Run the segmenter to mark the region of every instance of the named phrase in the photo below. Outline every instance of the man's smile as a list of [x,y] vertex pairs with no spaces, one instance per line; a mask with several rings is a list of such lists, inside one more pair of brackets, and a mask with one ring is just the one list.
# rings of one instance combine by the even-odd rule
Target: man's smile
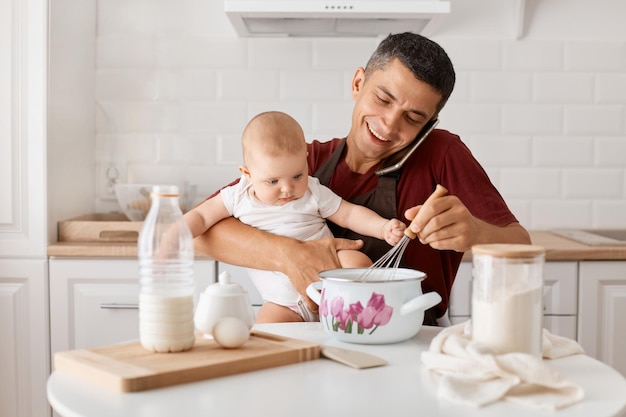
[[369,130],[375,137],[384,142],[389,142],[389,140],[384,137],[370,126],[368,122],[367,125],[367,126]]

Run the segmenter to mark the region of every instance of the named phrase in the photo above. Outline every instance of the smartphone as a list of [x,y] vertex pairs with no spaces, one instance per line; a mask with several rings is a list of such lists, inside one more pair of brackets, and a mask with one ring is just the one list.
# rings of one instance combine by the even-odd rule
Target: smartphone
[[401,168],[408,159],[410,157],[423,141],[439,123],[439,119],[433,119],[426,123],[426,124],[419,133],[414,140],[412,145],[409,145],[409,149],[404,154],[399,161],[377,171],[376,170],[376,175],[381,176],[397,170]]

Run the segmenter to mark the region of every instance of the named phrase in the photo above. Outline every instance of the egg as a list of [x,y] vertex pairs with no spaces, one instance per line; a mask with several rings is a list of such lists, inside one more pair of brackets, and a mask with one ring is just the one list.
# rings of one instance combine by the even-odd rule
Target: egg
[[225,348],[236,348],[240,347],[248,341],[250,336],[249,328],[245,322],[235,317],[223,317],[217,321],[212,330],[213,337],[217,344]]

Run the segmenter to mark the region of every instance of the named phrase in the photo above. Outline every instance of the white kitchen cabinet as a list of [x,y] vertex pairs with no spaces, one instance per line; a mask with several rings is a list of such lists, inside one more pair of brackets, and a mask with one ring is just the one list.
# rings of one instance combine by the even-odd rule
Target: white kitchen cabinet
[[45,396],[48,371],[48,333],[47,310],[48,304],[46,280],[47,262],[43,260],[10,260],[0,259],[0,352],[0,417],[14,417],[47,416],[51,413]]
[[579,277],[578,276],[578,262],[560,261],[551,261],[544,264],[544,295],[543,299],[544,319],[544,327],[553,333],[573,340],[577,340],[577,327],[578,307],[577,298]]
[[47,220],[46,141],[47,89],[47,0],[0,0],[0,347],[2,354],[0,360],[0,417],[14,417],[49,416],[51,411],[46,399],[46,381],[49,370],[48,350],[47,267],[46,249],[48,240]]
[[626,376],[626,326],[623,321],[626,316],[626,261],[580,261],[579,322],[578,330],[579,336],[579,342],[585,350],[586,354],[604,362],[616,369]]
[[0,0],[0,233],[0,257],[45,259],[47,243],[46,176],[46,113],[47,97],[46,93],[47,65],[47,0],[6,1]]
[[[52,358],[55,352],[59,351],[91,347],[138,339],[138,260],[131,259],[108,258],[104,259],[66,258],[50,258],[49,264],[50,272],[50,306],[51,350]],[[194,264],[196,283],[196,293],[200,292],[215,280],[215,261],[206,259],[197,259]]]
[[[553,333],[576,340],[578,266],[577,262],[553,262],[545,262],[544,269],[544,327]],[[460,266],[451,292],[449,310],[449,316],[452,324],[463,322],[471,318],[471,289],[472,263],[468,261],[463,261]]]
[[472,263],[465,261],[460,264],[451,292],[448,309],[448,313],[451,324],[457,324],[466,321],[471,318],[471,290],[472,268]]

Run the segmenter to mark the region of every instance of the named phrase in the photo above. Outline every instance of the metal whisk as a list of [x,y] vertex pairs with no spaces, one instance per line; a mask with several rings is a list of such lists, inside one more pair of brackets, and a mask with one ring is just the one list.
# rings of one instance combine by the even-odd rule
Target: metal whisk
[[[416,234],[407,227],[404,232],[404,235],[400,241],[384,255],[363,272],[356,280],[361,281],[371,280],[382,281],[393,280],[400,263],[405,250],[410,240],[416,239]],[[443,196],[447,194],[448,190],[444,187],[438,184],[435,190],[428,198],[424,204]]]

